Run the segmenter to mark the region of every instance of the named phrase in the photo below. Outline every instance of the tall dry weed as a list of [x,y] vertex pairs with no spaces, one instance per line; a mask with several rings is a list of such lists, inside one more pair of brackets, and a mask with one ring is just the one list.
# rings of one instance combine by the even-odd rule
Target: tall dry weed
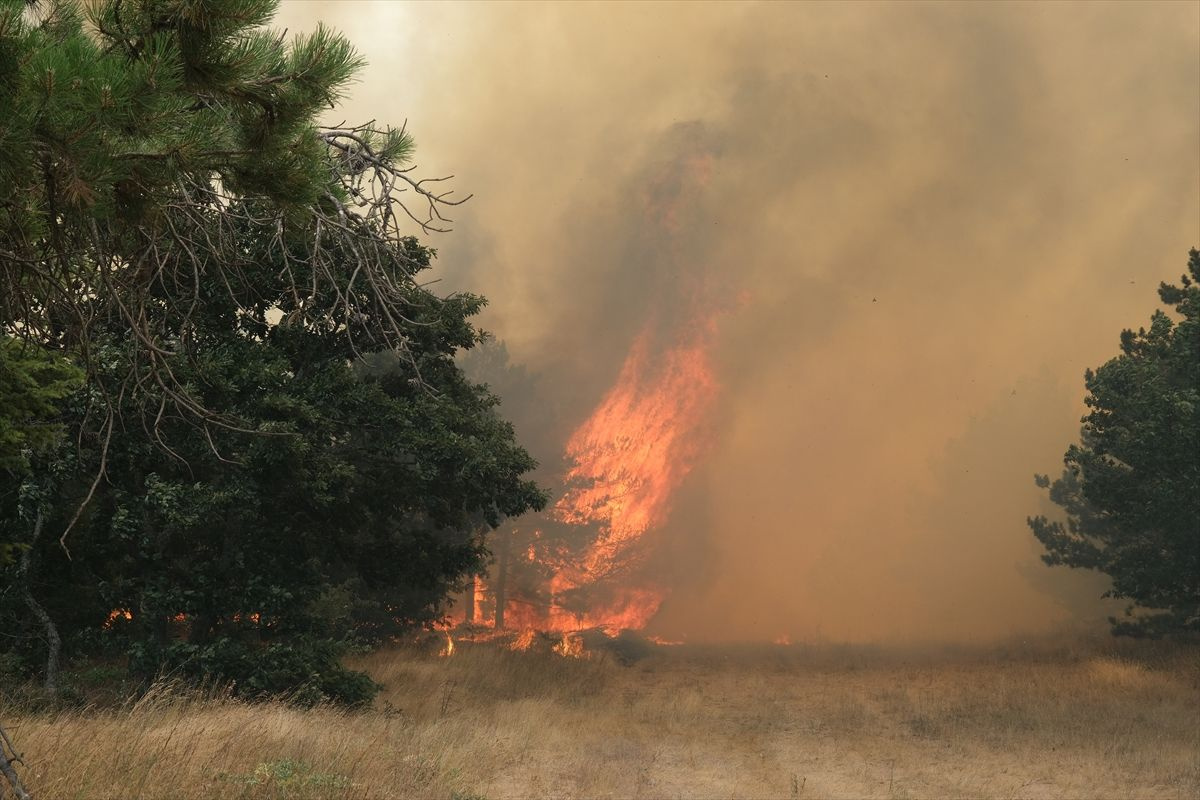
[[496,644],[463,643],[449,659],[415,648],[383,650],[352,659],[385,686],[373,709],[358,712],[327,706],[304,709],[282,702],[246,704],[215,687],[201,692],[164,680],[136,699],[104,707],[46,709],[6,702],[0,713],[26,756],[25,775],[38,800],[90,800],[104,798],[349,798],[708,797],[1192,797],[1200,795],[1200,666],[1192,646],[1100,642],[1019,643],[989,651],[798,647],[661,648],[629,667],[606,657],[571,659],[544,652],[514,653]]

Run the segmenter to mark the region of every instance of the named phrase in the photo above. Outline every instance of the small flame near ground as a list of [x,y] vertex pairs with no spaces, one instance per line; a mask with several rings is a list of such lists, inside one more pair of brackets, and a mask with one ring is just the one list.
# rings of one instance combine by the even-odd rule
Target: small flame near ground
[[658,636],[650,636],[646,638],[652,643],[659,646],[680,646],[685,644],[684,640],[670,639]]
[[524,652],[529,650],[534,644],[536,633],[533,628],[525,628],[517,638],[509,645],[509,649],[515,652]]
[[560,656],[572,658],[583,658],[587,656],[582,638],[578,634],[564,633],[560,642],[551,649]]
[[567,658],[592,658],[592,653],[588,651],[583,636],[578,632],[565,632],[553,639],[550,634],[540,632],[532,628],[527,628],[515,635],[511,632],[480,628],[476,626],[463,625],[455,629],[460,638],[456,641],[449,628],[439,628],[438,632],[445,638],[437,654],[441,658],[450,658],[457,652],[459,643],[465,642],[469,645],[494,644],[510,651],[524,653],[538,649],[543,652],[548,651]]

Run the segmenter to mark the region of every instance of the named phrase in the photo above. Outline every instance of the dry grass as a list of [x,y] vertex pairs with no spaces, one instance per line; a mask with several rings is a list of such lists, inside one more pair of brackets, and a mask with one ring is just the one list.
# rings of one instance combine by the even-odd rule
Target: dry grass
[[628,668],[606,657],[583,662],[543,653],[510,653],[492,645],[463,646],[448,660],[421,649],[389,650],[358,659],[386,688],[372,711],[301,710],[281,703],[256,705],[163,689],[124,709],[33,713],[10,707],[0,712],[27,758],[26,776],[38,800],[81,798],[518,798],[539,797],[632,798],[995,797],[1200,797],[1200,666],[1195,648],[1106,641],[1088,644],[940,654],[840,648],[663,648]]

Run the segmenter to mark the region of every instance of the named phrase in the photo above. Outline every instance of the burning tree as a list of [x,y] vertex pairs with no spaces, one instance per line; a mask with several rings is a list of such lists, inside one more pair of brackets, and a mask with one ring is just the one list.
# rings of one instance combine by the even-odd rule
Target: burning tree
[[[535,451],[544,465],[538,479],[552,488],[555,500],[547,513],[522,520],[495,533],[496,564],[470,595],[473,609],[489,605],[495,626],[565,632],[597,627],[612,631],[644,628],[662,604],[667,590],[641,570],[654,546],[654,532],[662,528],[670,515],[674,494],[700,460],[706,439],[705,430],[719,387],[710,357],[718,320],[725,306],[725,295],[670,284],[668,297],[656,297],[633,337],[614,381],[583,419],[563,425],[563,414],[537,386],[536,378],[509,364],[502,346],[471,355],[472,374],[498,387],[499,395],[538,414],[528,428],[540,430]],[[651,254],[666,271],[682,270],[687,257],[680,246],[682,221],[710,178],[714,157],[702,140],[686,139],[642,190],[642,214],[636,225],[644,240],[658,243]]]

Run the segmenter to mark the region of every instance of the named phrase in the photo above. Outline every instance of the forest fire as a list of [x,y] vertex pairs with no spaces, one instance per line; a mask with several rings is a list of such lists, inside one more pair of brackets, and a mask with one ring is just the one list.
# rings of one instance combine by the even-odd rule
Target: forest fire
[[[708,355],[714,324],[700,320],[678,335],[674,345],[655,353],[653,327],[648,325],[633,343],[614,385],[567,441],[565,449],[570,465],[563,477],[564,492],[536,529],[498,532],[496,571],[489,577],[478,576],[467,589],[460,608],[450,619],[451,624],[476,623],[490,610],[496,628],[526,631],[511,646],[527,650],[533,630],[566,634],[597,628],[614,637],[620,630],[642,630],[664,601],[665,589],[635,574],[646,552],[646,535],[664,524],[670,513],[672,496],[699,459],[705,443],[700,433],[719,387]],[[574,656],[583,644],[564,640],[555,651]],[[507,551],[517,548],[518,558],[510,559]]]
[[[451,623],[476,623],[490,612],[494,628],[564,633],[557,650],[570,655],[583,646],[564,636],[595,628],[615,637],[621,630],[642,630],[662,605],[667,590],[640,570],[653,546],[651,534],[668,522],[674,495],[703,453],[707,440],[703,430],[719,388],[710,352],[724,304],[707,293],[711,287],[673,283],[665,290],[673,296],[668,306],[687,310],[667,317],[653,310],[632,341],[613,384],[562,445],[567,465],[561,477],[561,495],[542,518],[496,532],[493,548],[497,560],[489,575],[475,577]],[[694,142],[689,151],[663,164],[642,194],[642,219],[648,237],[656,242],[654,258],[683,265],[690,259],[680,237],[685,219],[714,171],[714,155]],[[527,648],[532,640],[522,634],[513,648]]]
[[583,572],[594,579],[616,568],[623,550],[650,529],[665,522],[672,494],[693,465],[701,447],[694,435],[716,390],[716,381],[707,355],[708,343],[704,326],[700,330],[656,360],[648,353],[649,329],[639,336],[628,355],[617,382],[593,414],[569,439],[566,450],[574,465],[566,475],[568,484],[576,483],[555,506],[555,514],[564,521],[575,525],[598,524],[601,532],[581,564]]
[[524,652],[529,650],[534,644],[536,633],[533,628],[526,628],[521,633],[509,646],[509,649],[515,652]]

